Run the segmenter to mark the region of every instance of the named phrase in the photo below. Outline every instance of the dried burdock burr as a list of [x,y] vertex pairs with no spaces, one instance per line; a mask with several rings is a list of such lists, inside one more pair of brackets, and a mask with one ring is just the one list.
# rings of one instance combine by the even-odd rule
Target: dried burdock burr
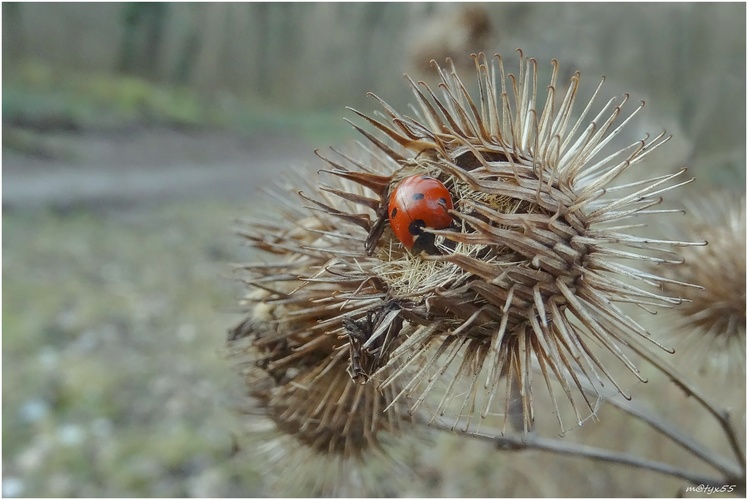
[[674,310],[676,320],[671,315],[663,337],[677,349],[676,359],[691,370],[702,372],[714,372],[721,378],[745,377],[746,295],[746,231],[745,198],[731,193],[714,192],[701,194],[698,198],[689,199],[685,206],[688,216],[681,219],[678,224],[668,226],[665,230],[675,237],[705,240],[708,244],[704,246],[678,248],[678,255],[684,260],[682,265],[664,265],[653,268],[676,280],[694,283],[702,288],[687,288],[683,293],[685,303]]
[[[579,424],[594,410],[594,403],[582,388],[579,377],[614,386],[628,398],[600,351],[606,351],[638,378],[644,380],[625,348],[635,351],[659,346],[649,333],[626,313],[621,304],[632,303],[647,307],[680,305],[681,298],[660,292],[658,285],[673,280],[640,269],[647,263],[680,261],[671,249],[692,243],[645,238],[628,230],[640,215],[663,215],[668,211],[658,208],[662,194],[689,181],[677,182],[683,171],[628,183],[617,181],[669,138],[664,132],[613,151],[606,148],[643,106],[642,102],[627,113],[628,95],[611,99],[592,115],[603,81],[575,117],[581,75],[574,74],[564,95],[556,95],[558,67],[554,60],[544,102],[540,104],[537,63],[521,54],[518,74],[506,74],[501,56],[489,62],[481,55],[474,57],[479,89],[473,97],[453,69],[436,68],[442,80],[438,93],[426,84],[411,82],[418,104],[412,116],[402,115],[377,97],[385,112],[376,118],[354,111],[376,130],[374,134],[354,125],[393,166],[376,178],[346,169],[330,159],[330,173],[366,186],[379,202],[359,221],[369,230],[366,251],[379,262],[371,269],[383,284],[387,301],[397,303],[405,321],[385,367],[392,369],[383,386],[397,382],[405,387],[398,393],[414,413],[430,395],[437,395],[432,416],[455,415],[455,423],[499,412],[509,415],[515,392],[528,430],[535,414],[532,396],[535,367],[556,402],[561,393],[569,401]],[[414,229],[415,239],[430,235],[432,251],[411,252],[393,233],[386,215],[391,192],[412,176],[432,177],[448,188],[453,204],[450,227],[432,228],[426,220]],[[561,416],[556,403],[546,411]],[[496,395],[502,392],[504,400],[496,407]]]
[[[259,289],[250,319],[233,333],[249,346],[245,352],[249,372],[259,370],[267,376],[267,396],[257,398],[263,408],[296,418],[288,430],[310,447],[336,452],[373,436],[374,414],[366,410],[366,425],[333,426],[340,435],[300,436],[301,430],[314,429],[328,405],[319,403],[324,392],[328,401],[366,400],[365,407],[379,412],[380,431],[395,431],[408,415],[426,420],[448,416],[468,428],[483,416],[521,414],[519,427],[529,431],[536,413],[555,415],[563,429],[561,402],[566,400],[579,424],[597,409],[587,387],[610,383],[627,398],[628,393],[613,375],[617,365],[644,381],[630,353],[663,348],[625,310],[631,303],[648,309],[680,305],[681,289],[663,291],[662,284],[689,285],[682,280],[650,272],[650,264],[681,262],[673,250],[693,243],[638,236],[639,216],[664,217],[669,211],[658,207],[662,195],[690,180],[679,181],[684,171],[632,182],[621,179],[670,138],[664,132],[616,149],[612,143],[644,104],[630,106],[627,94],[596,105],[603,81],[580,106],[580,73],[574,74],[561,94],[558,64],[552,61],[550,82],[539,85],[537,62],[520,54],[517,74],[506,73],[502,57],[474,56],[478,90],[471,94],[452,66],[435,68],[442,79],[438,89],[410,80],[417,103],[406,116],[376,97],[385,112],[372,116],[353,110],[368,126],[353,125],[368,140],[355,152],[321,155],[330,166],[319,175],[329,186],[299,179],[306,208],[280,203],[283,220],[276,223],[255,222],[245,234],[256,248],[279,256],[278,263],[247,267],[249,284]],[[449,194],[427,208],[418,204],[408,216],[407,234],[394,222],[406,202],[391,207],[392,194],[411,179],[434,179]],[[539,378],[551,394],[552,406],[537,409],[532,398]],[[414,201],[432,198],[432,184],[428,189],[407,188]]]
[[[383,443],[398,437],[411,420],[403,404],[392,404],[399,390],[394,387],[382,388],[368,377],[386,361],[387,343],[396,341],[393,335],[367,343],[373,329],[399,330],[402,320],[385,302],[386,295],[370,269],[364,250],[365,233],[357,236],[349,217],[332,212],[330,207],[314,210],[304,206],[304,199],[292,191],[286,195],[273,192],[277,210],[275,220],[245,221],[240,232],[254,247],[271,257],[266,262],[239,266],[242,278],[251,289],[243,301],[248,311],[248,316],[228,333],[228,352],[241,368],[252,403],[247,409],[253,434],[267,438],[262,447],[267,451],[267,460],[278,465],[275,471],[283,471],[289,463],[308,463],[291,481],[282,473],[279,481],[289,493],[295,486],[308,493],[311,486],[319,494],[346,493],[346,485],[366,481],[366,491],[377,490],[377,482],[363,474],[357,465],[364,459],[389,456]],[[330,195],[327,190],[343,190],[359,202],[362,190],[356,183],[338,179],[330,186],[320,188],[303,180],[314,178],[314,171],[298,173],[300,180],[294,179],[293,191],[314,191],[318,198],[334,204],[338,210],[351,210],[354,204]]]

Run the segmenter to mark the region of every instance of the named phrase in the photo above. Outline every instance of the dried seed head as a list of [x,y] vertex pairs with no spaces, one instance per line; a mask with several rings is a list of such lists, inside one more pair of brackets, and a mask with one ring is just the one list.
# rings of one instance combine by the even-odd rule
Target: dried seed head
[[[248,337],[249,385],[276,426],[318,452],[354,457],[374,446],[380,431],[395,432],[404,414],[428,410],[434,419],[448,414],[469,427],[479,416],[521,414],[520,428],[531,428],[535,412],[533,398],[538,372],[552,397],[554,413],[563,429],[560,404],[567,400],[579,424],[597,409],[593,388],[609,382],[628,398],[624,386],[613,377],[614,363],[644,382],[628,351],[641,352],[660,345],[624,309],[629,303],[644,308],[677,306],[682,300],[662,287],[679,281],[644,270],[653,264],[681,262],[672,248],[689,247],[692,243],[640,237],[634,217],[669,213],[658,207],[662,194],[688,181],[676,182],[682,172],[626,183],[620,179],[669,138],[663,133],[615,150],[611,144],[644,103],[627,112],[628,96],[612,99],[593,112],[602,81],[579,112],[580,74],[573,75],[563,96],[557,93],[558,66],[554,60],[549,84],[539,87],[536,61],[521,55],[518,74],[506,74],[501,56],[491,61],[476,55],[477,92],[471,95],[453,69],[436,68],[442,81],[438,93],[426,84],[411,82],[417,101],[413,117],[402,115],[380,99],[385,112],[375,118],[353,111],[375,129],[374,134],[354,124],[369,142],[359,153],[326,158],[333,186],[306,187],[308,207],[302,209],[283,198],[280,223],[257,222],[246,236],[258,249],[281,256],[278,264],[247,266],[250,284],[263,291],[251,319],[232,333],[233,340]],[[403,178],[424,174],[438,179],[449,190],[453,203],[451,226],[437,230],[415,223],[413,235],[431,242],[421,253],[407,251],[388,225],[388,196]],[[344,375],[361,385],[344,382]],[[371,409],[360,415],[353,408]],[[368,389],[374,383],[381,393]]]
[[296,322],[295,313],[308,314],[309,310],[282,307],[272,308],[270,315],[266,309],[271,297],[263,290],[253,298],[262,301],[256,307],[253,317],[236,328],[231,342],[233,354],[246,364],[244,372],[249,395],[256,400],[262,413],[271,419],[281,432],[293,436],[302,444],[321,455],[332,455],[359,459],[372,448],[378,448],[377,434],[381,431],[397,434],[404,419],[397,406],[387,413],[383,410],[395,399],[392,390],[380,390],[376,383],[358,384],[352,382],[343,340],[324,332],[325,320],[316,321],[312,316]]
[[[396,440],[409,420],[401,404],[384,411],[396,396],[392,388],[381,390],[376,383],[358,384],[351,379],[342,349],[330,350],[330,346],[312,347],[314,343],[322,345],[328,338],[318,336],[296,351],[280,339],[284,335],[255,315],[255,327],[244,321],[235,331],[242,339],[231,342],[234,355],[244,363],[245,382],[254,404],[247,408],[248,428],[253,444],[251,448],[256,451],[267,468],[267,486],[277,494],[296,496],[301,495],[348,496],[370,495],[375,492],[392,495],[392,491],[380,485],[382,463],[389,471],[393,465]],[[403,478],[408,468],[397,467]],[[387,478],[394,480],[402,478],[390,473]],[[288,310],[276,310],[273,314],[287,314]],[[256,308],[267,312],[264,303]],[[289,345],[295,343],[288,337]]]
[[[579,93],[580,73],[573,76],[564,95],[556,95],[558,67],[554,60],[549,85],[538,87],[536,62],[521,55],[518,74],[507,74],[500,56],[490,63],[481,55],[474,57],[478,80],[477,94],[471,95],[453,69],[436,68],[442,81],[438,95],[427,84],[411,82],[418,103],[414,117],[402,115],[380,100],[385,114],[373,119],[357,111],[384,139],[355,126],[393,167],[379,171],[389,179],[373,183],[330,160],[332,174],[362,184],[377,196],[380,205],[370,208],[366,251],[379,262],[368,269],[382,282],[386,300],[399,306],[404,323],[397,336],[404,341],[388,345],[393,349],[384,368],[392,370],[384,384],[402,383],[399,400],[408,400],[411,412],[417,411],[431,393],[442,393],[431,413],[436,417],[449,413],[469,425],[473,415],[510,414],[512,406],[521,406],[526,430],[533,422],[533,367],[538,369],[554,400],[554,411],[563,427],[556,395],[559,386],[580,424],[596,407],[584,386],[609,383],[629,397],[612,376],[606,352],[638,378],[644,380],[623,347],[637,351],[660,345],[622,309],[621,304],[670,307],[682,299],[661,293],[657,285],[670,280],[639,269],[649,263],[678,261],[669,247],[687,246],[691,243],[651,239],[632,234],[630,220],[638,215],[668,212],[657,208],[661,194],[681,185],[674,181],[682,172],[624,184],[619,177],[669,139],[664,133],[643,139],[621,149],[609,151],[611,142],[644,104],[627,113],[628,96],[610,100],[591,115],[602,82],[574,120],[573,109]],[[450,191],[454,204],[452,227],[439,230],[426,228],[421,231],[434,237],[433,250],[414,256],[403,247],[386,224],[387,195],[403,178],[421,174],[438,178]],[[548,91],[543,105],[537,93],[544,87]],[[498,393],[504,392],[504,403],[496,404]]]
[[[280,221],[254,221],[242,234],[255,248],[276,256],[272,262],[241,266],[245,281],[253,290],[244,299],[249,315],[228,334],[229,353],[242,365],[249,394],[255,402],[249,413],[261,415],[275,432],[273,455],[284,461],[302,460],[302,455],[315,463],[325,463],[336,473],[327,480],[318,474],[311,476],[322,481],[319,492],[329,492],[325,486],[340,485],[338,474],[342,467],[358,477],[355,464],[372,455],[382,455],[381,439],[397,435],[410,418],[401,404],[392,404],[399,388],[379,388],[378,381],[368,379],[386,360],[384,346],[395,340],[386,336],[387,329],[399,323],[397,310],[384,307],[385,295],[370,269],[376,262],[364,253],[365,232],[356,235],[356,217],[339,211],[350,212],[361,199],[362,187],[350,181],[337,178],[333,186],[320,188],[307,184],[306,191],[315,191],[317,208],[304,207],[302,198],[277,196]],[[370,337],[372,328],[381,328],[385,335],[362,346]],[[299,179],[314,177],[308,172],[299,172]],[[336,191],[356,202],[329,194]]]
[[745,377],[746,296],[746,229],[745,198],[725,193],[713,193],[688,202],[687,207],[689,217],[684,219],[682,225],[670,230],[678,237],[705,240],[708,245],[681,248],[678,253],[685,262],[681,266],[665,265],[664,273],[674,280],[694,283],[704,288],[685,288],[684,297],[688,301],[674,310],[678,315],[678,320],[668,328],[668,341],[672,342],[678,352],[678,360],[693,369],[697,369],[702,372],[713,371],[721,375]]

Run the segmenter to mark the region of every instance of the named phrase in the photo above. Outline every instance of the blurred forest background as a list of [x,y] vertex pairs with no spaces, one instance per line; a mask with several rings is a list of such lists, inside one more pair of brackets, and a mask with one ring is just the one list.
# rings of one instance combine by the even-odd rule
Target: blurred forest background
[[[603,74],[607,79],[599,101],[627,92],[648,105],[630,129],[636,138],[665,129],[675,136],[656,157],[662,170],[687,167],[698,181],[682,191],[682,197],[713,189],[745,192],[746,8],[744,3],[575,4],[571,3],[2,3],[3,318],[3,495],[8,496],[277,496],[262,483],[263,465],[248,448],[236,454],[235,440],[243,424],[232,408],[243,403],[241,381],[221,355],[225,330],[240,318],[230,264],[255,258],[230,235],[234,218],[260,214],[264,205],[255,195],[295,165],[315,162],[312,149],[343,144],[353,138],[345,105],[367,112],[377,108],[370,90],[400,109],[413,97],[402,74],[433,80],[428,60],[451,57],[464,75],[471,71],[470,52],[502,53],[508,68],[516,68],[516,47],[548,70],[552,57],[560,61],[564,80],[580,69],[584,95],[590,95]],[[399,494],[421,496],[672,496],[682,483],[617,467],[536,454],[504,455],[478,444],[446,438],[410,457],[420,478]],[[640,435],[638,427],[611,439],[627,449],[667,459],[679,455]],[[585,425],[574,437],[587,442],[610,436],[603,411],[602,422]],[[542,481],[529,475],[528,469],[544,471]],[[490,464],[478,458],[491,454]]]

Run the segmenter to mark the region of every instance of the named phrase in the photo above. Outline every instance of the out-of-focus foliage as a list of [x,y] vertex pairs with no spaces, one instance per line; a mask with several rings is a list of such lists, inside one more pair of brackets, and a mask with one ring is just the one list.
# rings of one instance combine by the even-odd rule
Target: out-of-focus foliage
[[[339,122],[342,112],[316,108],[301,114],[285,110],[272,110],[272,104],[255,97],[239,97],[227,91],[206,94],[188,86],[159,83],[142,77],[98,72],[78,72],[67,70],[56,70],[37,61],[19,64],[11,74],[5,78],[3,93],[2,120],[9,126],[42,130],[115,130],[135,126],[163,126],[177,128],[211,127],[225,128],[251,133],[260,130],[285,129],[300,132],[305,135],[329,138],[327,134],[336,134],[343,127],[342,123],[326,123],[333,119]],[[321,126],[323,134],[314,132]]]
[[[700,169],[719,170],[719,183],[728,185],[744,179],[745,151],[745,4],[598,4],[498,3],[467,7],[457,4],[362,3],[121,3],[91,4],[3,4],[3,65],[6,82],[24,61],[37,59],[55,71],[68,70],[123,73],[163,83],[194,88],[213,95],[222,90],[266,100],[275,108],[363,105],[365,92],[372,90],[397,106],[409,98],[399,77],[405,71],[418,75],[426,57],[466,59],[471,51],[510,53],[519,46],[543,64],[556,57],[568,73],[580,68],[591,86],[598,75],[605,74],[614,89],[651,102],[650,121],[675,133],[682,163]],[[194,119],[194,105],[188,101],[180,103],[180,119]],[[431,52],[423,48],[434,45],[434,40],[451,41]],[[139,89],[132,84],[128,89],[137,100]],[[463,37],[466,22],[472,26]]]

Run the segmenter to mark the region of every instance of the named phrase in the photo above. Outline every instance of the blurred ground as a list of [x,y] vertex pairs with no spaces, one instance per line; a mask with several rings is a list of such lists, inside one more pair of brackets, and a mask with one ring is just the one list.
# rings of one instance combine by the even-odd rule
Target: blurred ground
[[[242,430],[234,408],[243,402],[241,379],[222,357],[224,332],[241,317],[236,302],[241,293],[232,276],[232,263],[252,258],[231,233],[236,219],[262,209],[258,194],[292,166],[315,160],[309,138],[319,133],[335,137],[326,117],[304,130],[284,124],[288,117],[241,114],[244,126],[213,123],[204,115],[184,120],[184,99],[168,107],[170,92],[124,79],[104,79],[106,99],[91,97],[91,78],[82,78],[58,96],[43,85],[17,84],[3,85],[3,496],[249,496],[260,494],[257,471],[242,460],[231,460],[235,434]],[[131,95],[133,86],[140,91],[135,111],[118,103],[117,96]]]
[[270,133],[249,137],[227,131],[176,130],[165,128],[144,128],[110,133],[83,134],[75,133],[53,133],[46,136],[46,149],[34,156],[8,151],[3,151],[3,204],[6,210],[51,207],[57,209],[69,209],[76,206],[119,208],[187,199],[247,200],[257,186],[271,184],[273,176],[288,166],[314,160],[312,148],[301,139]]
[[116,133],[44,133],[45,156],[3,151],[3,379],[3,430],[4,496],[239,496],[253,494],[241,461],[228,464],[234,433],[242,427],[233,419],[233,407],[241,401],[240,379],[222,359],[223,332],[240,317],[234,305],[239,293],[231,278],[231,263],[246,255],[230,234],[236,217],[247,214],[261,186],[271,184],[272,176],[311,154],[311,149],[287,137],[248,137],[223,131],[185,131],[151,128]]

